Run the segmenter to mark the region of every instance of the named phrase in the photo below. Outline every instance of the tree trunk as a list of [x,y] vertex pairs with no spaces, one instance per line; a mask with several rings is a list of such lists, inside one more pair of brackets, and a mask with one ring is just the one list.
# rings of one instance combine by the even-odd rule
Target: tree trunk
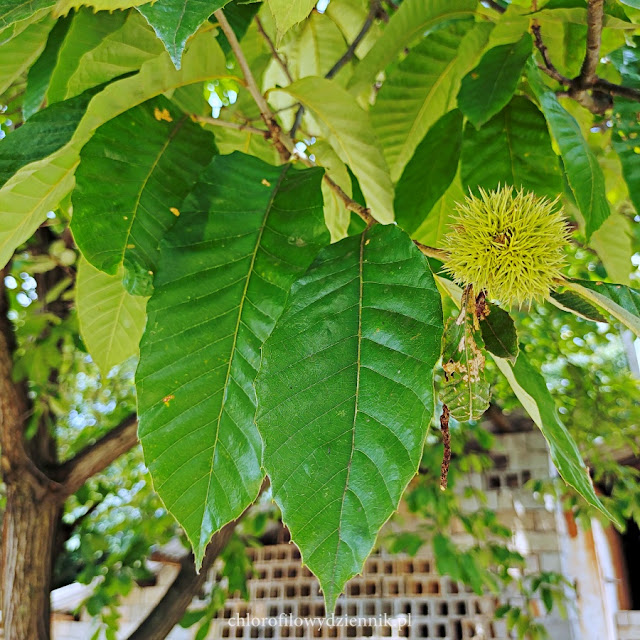
[[59,502],[25,479],[7,484],[7,502],[3,520],[2,555],[2,571],[3,593],[2,611],[6,640],[48,640],[50,636],[50,589],[53,561],[54,544],[60,516]]

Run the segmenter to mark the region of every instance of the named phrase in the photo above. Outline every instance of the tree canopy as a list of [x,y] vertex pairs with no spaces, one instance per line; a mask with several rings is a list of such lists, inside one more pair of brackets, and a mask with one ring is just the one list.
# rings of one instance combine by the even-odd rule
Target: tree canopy
[[[637,435],[617,431],[618,420],[637,420],[637,385],[627,371],[618,336],[640,336],[640,292],[637,285],[640,197],[640,5],[634,0],[402,0],[309,0],[245,2],[238,0],[36,0],[28,3],[0,2],[0,252],[11,326],[5,340],[12,380],[25,383],[8,393],[1,439],[7,485],[34,455],[27,444],[40,429],[70,434],[65,463],[35,464],[42,476],[60,484],[64,499],[80,490],[73,476],[87,462],[81,448],[135,411],[146,465],[161,503],[185,532],[200,568],[211,539],[254,504],[268,476],[271,494],[306,564],[320,580],[328,611],[362,565],[424,458],[443,457],[440,484],[446,488],[452,436],[454,453],[489,408],[492,391],[505,410],[521,405],[544,435],[564,485],[553,488],[578,513],[596,511],[620,526],[639,512],[632,481],[595,441],[593,416],[582,408],[582,397],[615,405],[601,429],[635,447]],[[95,364],[112,400],[76,396],[62,384],[77,385],[82,370]],[[612,343],[620,348],[603,369],[584,367]],[[92,406],[110,419],[99,434],[84,421]],[[632,500],[602,498],[594,489],[593,479]],[[174,529],[163,519],[154,530],[160,539]],[[428,434],[431,424],[439,424],[440,448]],[[143,473],[138,459],[126,473]],[[30,419],[16,416],[23,404]]]

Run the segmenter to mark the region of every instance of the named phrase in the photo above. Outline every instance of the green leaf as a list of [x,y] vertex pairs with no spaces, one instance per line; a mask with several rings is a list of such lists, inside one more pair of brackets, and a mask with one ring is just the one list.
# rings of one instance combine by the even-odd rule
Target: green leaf
[[17,22],[31,18],[33,15],[50,8],[56,3],[56,0],[17,0],[0,0],[0,29],[3,29]]
[[22,74],[26,72],[43,51],[47,42],[48,35],[55,23],[51,18],[47,17],[29,25],[0,46],[0,94],[4,93]]
[[462,143],[463,114],[458,110],[453,110],[439,119],[432,127],[417,148],[412,158],[405,168],[396,188],[396,195],[394,205],[397,222],[410,236],[416,231],[452,182],[456,174]]
[[71,227],[77,244],[87,260],[97,268],[113,275],[124,264],[126,288],[135,295],[150,295],[152,288],[151,281],[156,268],[159,242],[178,217],[183,201],[197,180],[199,174],[215,154],[213,136],[194,123],[164,97],[158,97],[124,113],[100,127],[82,150],[80,166],[76,172],[76,187],[72,193],[73,215]]
[[[331,235],[332,242],[338,241],[347,236],[351,216],[351,212],[347,210],[344,203],[330,187],[323,180],[322,185],[325,223]],[[317,140],[309,149],[309,153],[313,155],[317,164],[325,168],[326,173],[336,182],[348,196],[352,197],[352,189],[351,178],[346,167],[329,144],[323,140]]]
[[47,93],[47,99],[49,103],[64,100],[67,96],[67,88],[70,80],[76,72],[84,55],[93,50],[110,34],[122,27],[127,17],[127,13],[120,11],[101,14],[97,14],[89,9],[81,9],[73,14],[70,28],[58,55],[58,59],[52,74]]
[[640,212],[640,108],[637,102],[617,97],[614,102],[612,142],[614,149],[620,158],[624,178],[629,188],[629,196],[637,212]]
[[22,168],[0,189],[0,265],[5,266],[16,247],[30,237],[46,216],[72,188],[75,168],[78,162],[80,149],[88,140],[96,128],[127,110],[155,96],[181,86],[227,76],[229,72],[219,46],[211,40],[211,33],[197,34],[184,56],[182,69],[177,72],[166,52],[144,64],[138,74],[112,83],[93,98],[70,143],[51,156]]
[[143,15],[164,45],[171,57],[176,69],[180,69],[182,55],[187,41],[214,12],[227,4],[231,0],[155,0],[155,2],[138,7],[138,11]]
[[440,246],[444,237],[450,230],[457,204],[463,202],[466,194],[462,187],[459,175],[458,173],[447,190],[444,194],[428,214],[421,225],[412,236],[418,241],[428,245],[436,247]]
[[590,504],[602,512],[607,518],[619,524],[601,503],[595,492],[588,470],[583,461],[577,446],[569,432],[559,418],[555,404],[542,375],[531,365],[522,351],[513,366],[507,361],[494,356],[497,366],[505,376],[515,394],[534,422],[540,429],[548,443],[551,457],[556,468],[564,480],[570,485]]
[[44,49],[29,71],[22,107],[23,117],[25,121],[40,109],[44,102],[51,77],[58,58],[58,54],[72,21],[70,17],[59,19],[51,31]]
[[572,291],[579,294],[606,311],[630,329],[640,338],[640,291],[624,285],[582,280],[568,280],[564,283]]
[[545,85],[535,64],[529,63],[527,72],[530,84],[538,100],[550,130],[560,149],[569,185],[586,223],[585,233],[588,239],[602,224],[611,213],[606,197],[604,175],[595,155],[584,138],[579,123],[560,104],[554,92]]
[[554,152],[544,117],[535,105],[525,97],[516,96],[507,106],[479,129],[468,123],[465,128],[461,159],[461,178],[463,187],[477,194],[479,187],[488,190],[496,189],[500,185],[507,185],[532,191],[538,195],[555,199],[562,189],[561,174],[558,158]]
[[131,8],[137,6],[150,2],[152,0],[58,0],[54,10],[55,16],[66,15],[71,9],[78,9],[84,6],[90,6],[96,11],[112,11]]
[[316,574],[323,589],[327,612],[331,612],[346,581],[360,572],[381,527],[396,508],[404,489],[417,470],[434,406],[432,373],[440,354],[442,313],[440,297],[426,259],[401,229],[393,225],[376,225],[361,234],[347,238],[323,250],[307,273],[293,286],[286,307],[270,339],[264,344],[262,368],[255,386],[259,400],[256,422],[264,441],[264,466],[271,480],[273,495],[307,566]]
[[571,291],[559,292],[553,290],[550,294],[549,302],[561,309],[572,313],[587,320],[606,323],[607,319],[598,309],[583,297]]
[[430,34],[410,51],[407,56],[388,77],[379,92],[371,112],[372,121],[390,168],[392,180],[397,181],[418,145],[439,117],[456,107],[456,97],[462,76],[472,67],[486,44],[492,26],[484,22],[472,27],[472,21],[462,20],[437,30]]
[[514,93],[522,74],[525,63],[531,54],[533,45],[531,35],[526,32],[517,42],[495,47],[485,53],[477,66],[462,79],[458,96],[458,107],[476,127],[480,127],[508,104]]
[[519,346],[516,328],[513,320],[508,312],[493,304],[486,304],[489,310],[489,314],[481,319],[480,326],[485,348],[492,354],[515,363],[519,352]]
[[261,442],[254,421],[256,401],[253,384],[260,362],[261,347],[281,312],[291,283],[305,271],[320,248],[330,240],[323,221],[320,183],[322,169],[298,171],[289,164],[274,168],[253,157],[236,154],[215,157],[183,206],[183,215],[162,243],[159,266],[149,304],[147,327],[141,343],[141,357],[136,377],[141,442],[157,493],[185,531],[193,547],[198,567],[212,534],[240,514],[256,498],[262,481]]
[[485,363],[483,335],[476,317],[476,303],[470,287],[463,293],[460,315],[456,318],[450,319],[445,329],[442,346],[442,368],[444,372],[444,382],[439,394],[441,402],[449,408],[452,417],[461,422],[480,419],[489,406],[490,396],[490,387],[484,373]]
[[[612,213],[591,237],[590,246],[595,249],[607,273],[609,279],[620,284],[630,285],[630,275],[633,268],[632,257],[634,253],[631,224],[631,220],[621,213]],[[620,174],[616,173],[616,181],[619,181]]]
[[640,9],[640,0],[621,0],[619,1],[626,5],[632,7],[636,9]]
[[[347,42],[352,43],[361,31],[363,25],[367,19],[368,12],[368,8],[363,4],[356,3],[351,0],[331,0],[324,13],[329,16],[339,28]],[[359,43],[355,50],[355,56],[359,59],[363,58],[373,46],[380,35],[380,29],[374,22]]]
[[387,166],[377,141],[375,132],[368,115],[357,103],[355,98],[333,81],[315,77],[308,77],[298,80],[285,88],[276,90],[285,92],[311,110],[325,131],[326,138],[343,162],[349,166],[359,181],[368,206],[376,219],[385,224],[393,221],[393,189]]
[[348,89],[355,94],[360,94],[374,84],[377,74],[385,69],[410,44],[424,34],[431,31],[442,22],[467,18],[475,14],[478,3],[474,0],[420,0],[419,2],[411,1],[403,2],[391,18],[379,39],[357,67]]
[[121,363],[138,353],[138,344],[142,335],[146,319],[145,310],[147,299],[142,297],[130,295],[123,286],[123,273],[122,268],[115,276],[108,275],[96,269],[84,260],[80,260],[78,269],[76,289],[76,305],[82,338],[92,358],[99,368],[103,376],[107,375],[112,367]]
[[6,136],[0,145],[0,188],[23,167],[51,155],[66,145],[72,138],[80,122],[86,111],[90,101],[96,93],[96,89],[91,89],[80,95],[66,101],[54,104],[37,113],[27,122]]
[[67,98],[80,93],[90,87],[103,83],[130,72],[137,71],[144,62],[158,57],[163,50],[162,45],[152,30],[141,15],[134,11],[130,13],[122,27],[104,36],[96,46],[82,55],[73,74],[68,78],[65,94]]
[[267,4],[273,15],[277,27],[278,41],[292,27],[296,24],[307,18],[310,13],[316,4],[317,0],[267,0]]

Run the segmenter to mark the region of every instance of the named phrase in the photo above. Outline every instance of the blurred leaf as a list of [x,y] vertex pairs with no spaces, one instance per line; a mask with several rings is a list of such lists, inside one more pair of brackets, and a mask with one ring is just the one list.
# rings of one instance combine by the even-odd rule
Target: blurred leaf
[[[150,295],[152,288],[151,282],[157,266],[158,245],[165,233],[177,221],[183,201],[216,151],[212,135],[192,122],[169,101],[161,96],[129,110],[101,126],[81,151],[81,163],[76,172],[76,186],[72,195],[74,211],[71,226],[76,242],[86,259],[99,269],[113,275],[123,264],[125,271],[125,288],[134,295]],[[119,185],[114,191],[111,185]]]
[[544,117],[535,105],[525,97],[517,96],[501,111],[478,130],[469,122],[465,127],[461,158],[461,178],[463,187],[477,194],[479,187],[489,191],[506,185],[533,191],[538,195],[555,199],[562,189],[560,168],[558,158],[553,151],[550,138]]
[[58,54],[71,23],[71,16],[59,19],[49,34],[45,48],[28,72],[27,81],[22,107],[23,115],[25,121],[38,111],[44,103],[52,73],[57,62]]
[[568,280],[565,284],[569,289],[583,296],[612,315],[640,337],[640,291],[624,285],[582,280]]
[[472,67],[486,44],[492,26],[486,23],[474,24],[469,20],[458,20],[432,32],[415,46],[389,75],[376,96],[376,101],[371,110],[371,117],[390,169],[392,180],[397,181],[406,165],[414,154],[417,146],[437,120],[443,115],[456,107],[456,96],[462,77]]
[[480,127],[502,109],[511,99],[521,77],[526,61],[531,55],[533,43],[530,33],[525,33],[517,42],[495,47],[485,53],[477,66],[462,79],[458,96],[458,107],[476,127]]
[[555,403],[545,383],[543,376],[533,368],[525,354],[521,351],[514,366],[506,360],[493,356],[498,367],[506,378],[518,399],[534,422],[540,429],[548,443],[551,457],[556,468],[564,480],[580,493],[584,499],[608,518],[619,524],[602,504],[596,494],[588,470],[572,437],[558,415]]
[[568,181],[579,208],[586,221],[585,233],[588,239],[602,224],[610,214],[610,209],[606,198],[604,176],[597,159],[582,134],[579,124],[560,104],[554,93],[544,84],[539,71],[531,62],[527,71],[530,84],[540,104],[550,130],[560,149]]
[[455,110],[443,116],[433,125],[417,148],[413,156],[405,168],[397,184],[394,205],[397,223],[411,236],[419,228],[429,213],[446,191],[456,175],[462,144],[462,135],[463,117],[461,111]]
[[424,34],[435,30],[435,26],[447,21],[463,19],[474,16],[477,3],[473,0],[422,0],[418,2],[403,2],[390,19],[376,43],[358,65],[349,85],[349,90],[356,95],[368,89],[374,84],[377,74],[382,71],[407,47]]
[[284,88],[277,90],[288,93],[312,111],[324,129],[326,138],[342,161],[350,167],[358,180],[372,214],[378,221],[385,224],[393,221],[393,190],[387,166],[377,141],[368,113],[363,110],[352,96],[333,81],[314,77],[303,78]]

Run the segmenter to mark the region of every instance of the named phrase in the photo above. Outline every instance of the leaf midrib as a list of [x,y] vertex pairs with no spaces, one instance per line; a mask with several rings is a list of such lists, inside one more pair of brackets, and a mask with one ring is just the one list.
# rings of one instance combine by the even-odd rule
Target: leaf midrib
[[[249,267],[239,307],[225,379],[222,389],[223,393],[220,410],[216,422],[216,431],[212,448],[211,463],[208,475],[209,481],[207,485],[207,491],[204,503],[204,508],[206,511],[211,491],[211,478],[213,474],[215,457],[219,440],[220,426],[228,395],[228,387],[231,376],[231,369],[233,364],[244,306],[247,299],[247,294],[253,273],[256,259],[268,218],[272,209],[275,198],[291,164],[289,162],[283,169],[273,189],[262,220]],[[204,522],[204,512],[200,525],[200,540],[202,535],[202,529]]]
[[359,272],[358,323],[357,340],[356,373],[356,388],[354,396],[355,400],[354,413],[352,429],[352,438],[350,455],[347,467],[347,475],[345,481],[345,485],[342,497],[337,531],[338,537],[332,571],[330,592],[333,600],[336,581],[336,574],[341,537],[341,528],[345,501],[349,485],[349,481],[355,447],[355,436],[356,422],[358,414],[361,361],[363,294],[363,260],[366,232],[366,230],[361,234],[359,260],[358,266]]

